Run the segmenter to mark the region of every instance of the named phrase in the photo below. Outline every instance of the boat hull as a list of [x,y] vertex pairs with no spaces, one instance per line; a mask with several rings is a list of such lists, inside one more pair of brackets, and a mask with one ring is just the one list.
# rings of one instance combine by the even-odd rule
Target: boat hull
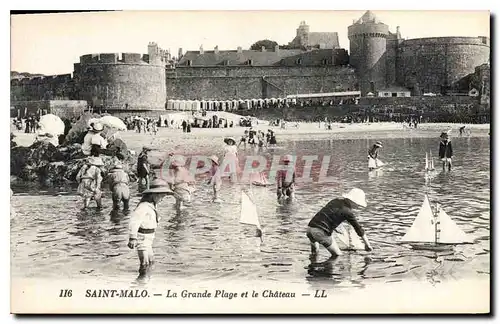
[[454,249],[454,245],[444,244],[418,244],[414,243],[409,245],[415,250],[419,250],[438,251],[449,251]]

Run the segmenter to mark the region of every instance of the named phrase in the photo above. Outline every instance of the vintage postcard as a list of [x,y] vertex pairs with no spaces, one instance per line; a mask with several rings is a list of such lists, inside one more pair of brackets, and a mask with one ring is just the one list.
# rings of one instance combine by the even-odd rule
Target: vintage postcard
[[29,313],[300,314],[380,314],[449,313],[485,314],[490,312],[491,248],[490,225],[490,12],[484,11],[381,11],[367,9],[356,11],[140,11],[25,14],[11,14],[10,157],[11,313]]

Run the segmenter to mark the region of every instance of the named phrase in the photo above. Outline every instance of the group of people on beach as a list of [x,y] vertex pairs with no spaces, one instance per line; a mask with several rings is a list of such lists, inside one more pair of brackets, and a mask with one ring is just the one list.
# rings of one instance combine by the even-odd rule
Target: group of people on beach
[[[163,179],[155,178],[148,160],[148,153],[153,149],[145,146],[138,157],[137,172],[139,185],[145,188],[141,193],[141,200],[130,215],[128,247],[138,251],[140,277],[145,275],[153,268],[154,258],[152,246],[160,218],[157,209],[166,196],[173,196],[175,200],[175,208],[178,213],[183,206],[191,203],[195,180],[185,166],[186,162],[184,158],[173,153],[169,154],[168,175]],[[88,207],[91,200],[95,200],[98,208],[102,208],[102,183],[107,181],[112,194],[113,210],[118,210],[122,202],[124,211],[129,211],[130,191],[130,179],[122,164],[117,160],[104,180],[101,168],[104,164],[100,156],[101,149],[106,146],[105,140],[100,134],[103,125],[97,123],[90,125],[82,147],[82,152],[89,157],[79,171],[77,177],[79,184],[78,191],[84,200],[84,208]],[[359,223],[354,213],[355,208],[368,206],[362,189],[354,188],[340,198],[333,199],[316,213],[308,224],[306,235],[310,243],[312,256],[318,255],[319,245],[323,245],[334,258],[343,254],[332,235],[342,223],[348,222],[364,243],[366,252],[373,249],[363,228]],[[222,176],[226,171],[225,167],[229,166],[230,179],[236,179],[239,173],[238,147],[243,143],[255,146],[264,141],[268,144],[276,144],[276,138],[272,129],[266,133],[251,128],[246,130],[239,143],[232,137],[224,138],[223,169],[217,155],[211,156],[207,184],[212,187],[214,204],[222,202],[220,195]],[[295,201],[295,167],[278,170],[276,177],[276,195],[278,201]],[[447,131],[440,135],[439,156],[450,171],[451,169],[452,148]],[[378,141],[368,150],[369,166],[372,159],[377,166],[379,149],[384,146]],[[287,154],[283,159],[284,166],[289,166],[294,158]]]

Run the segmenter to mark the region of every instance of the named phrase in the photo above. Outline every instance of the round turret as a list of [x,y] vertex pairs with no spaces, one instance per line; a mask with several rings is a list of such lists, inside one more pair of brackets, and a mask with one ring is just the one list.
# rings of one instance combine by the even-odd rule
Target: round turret
[[[75,64],[74,77],[79,89],[79,96],[94,106],[102,106],[109,110],[164,110],[166,99],[166,85],[165,66],[151,61],[149,55],[143,55],[135,53],[122,53],[120,58],[119,54],[113,53],[109,54],[92,54],[80,56],[80,63]],[[150,44],[151,49],[156,46],[156,44]]]
[[367,11],[363,16],[352,25],[348,27],[348,36],[350,43],[350,65],[356,68],[360,82],[360,89],[363,95],[369,92],[375,93],[377,89],[386,88],[386,66],[385,55],[387,44],[387,37],[389,34],[389,29],[387,25],[379,21],[375,15],[371,11]]

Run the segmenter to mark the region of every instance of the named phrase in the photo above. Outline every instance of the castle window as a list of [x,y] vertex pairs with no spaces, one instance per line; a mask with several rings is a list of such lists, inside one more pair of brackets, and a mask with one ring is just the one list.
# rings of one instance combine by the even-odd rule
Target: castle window
[[248,59],[247,63],[248,65],[252,65],[253,63],[252,59]]
[[302,59],[300,58],[299,58],[296,60],[296,64],[299,65],[303,64],[302,63]]
[[327,59],[323,59],[322,62],[323,65],[327,65],[328,64],[328,60]]
[[187,60],[187,64],[188,66],[192,66],[192,60]]

